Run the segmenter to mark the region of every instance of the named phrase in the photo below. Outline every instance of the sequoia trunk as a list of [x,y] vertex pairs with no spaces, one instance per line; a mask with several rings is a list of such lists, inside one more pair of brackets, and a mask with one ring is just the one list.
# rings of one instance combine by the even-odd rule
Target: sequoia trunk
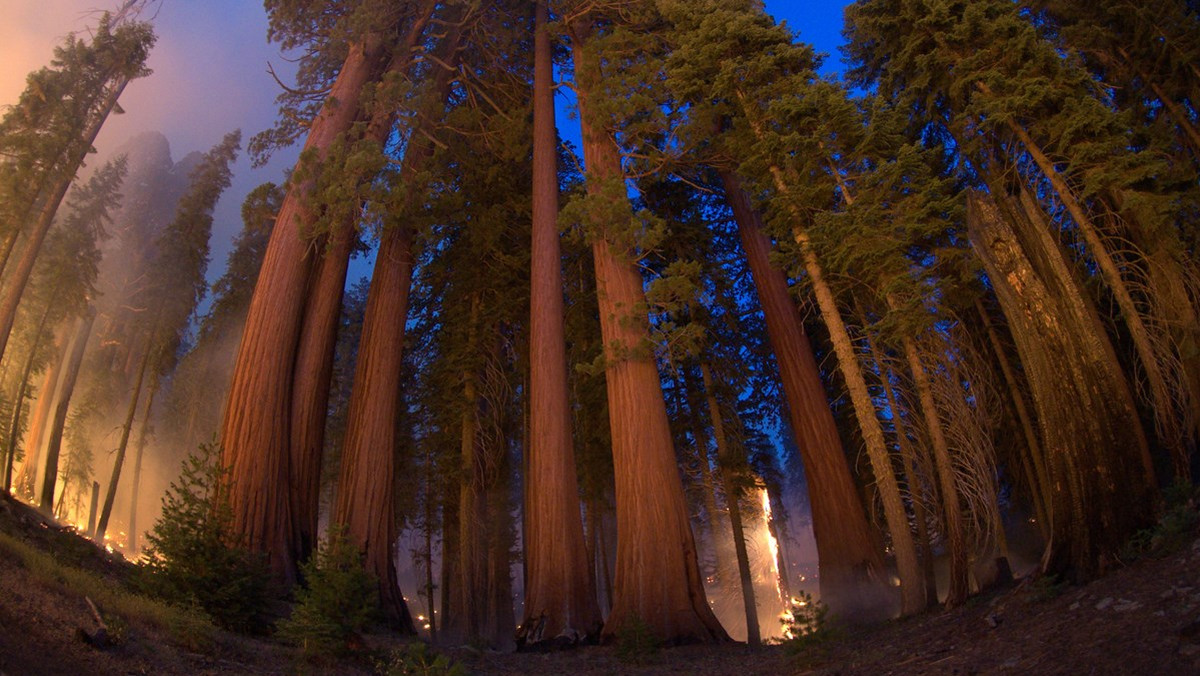
[[545,0],[538,0],[536,10],[533,152],[533,177],[530,327],[530,427],[525,488],[526,585],[522,641],[529,644],[566,634],[574,639],[595,632],[601,622],[584,542],[570,416],[564,323],[562,265],[557,221],[558,205],[557,152],[550,36],[546,27],[548,10]]
[[[618,541],[613,607],[603,631],[608,638],[624,630],[635,619],[645,623],[660,640],[720,641],[729,638],[708,606],[699,569],[658,372],[651,353],[642,278],[634,263],[637,253],[625,237],[618,238],[613,228],[629,226],[627,218],[623,223],[600,223],[601,231],[592,244],[603,342],[615,479]],[[592,91],[601,81],[600,65],[593,54],[588,54],[590,25],[576,25],[573,45],[588,193],[597,200],[610,202],[608,213],[626,213],[629,209],[624,189],[624,177],[615,143],[591,108]]]
[[[293,378],[308,286],[315,260],[306,233],[313,219],[309,203],[315,180],[293,181],[280,208],[250,304],[232,376],[221,437],[223,446],[222,464],[229,469],[234,536],[253,549],[267,553],[275,574],[288,583],[295,580],[294,537],[290,500],[290,444]],[[324,105],[312,123],[296,173],[310,174],[358,118],[363,87],[377,75],[391,51],[379,35],[352,44]]]
[[1086,580],[1103,571],[1129,537],[1153,520],[1153,487],[1147,483],[1142,457],[1146,443],[1126,384],[1097,321],[1050,236],[1037,226],[1021,220],[1022,214],[1010,205],[1005,212],[989,197],[974,193],[969,198],[968,223],[972,245],[980,255],[1008,319],[1034,399],[1049,478],[1050,543],[1041,563],[1045,572],[1069,574],[1075,580]]
[[828,401],[813,352],[800,315],[790,295],[784,273],[769,264],[770,241],[763,230],[761,219],[735,175],[722,171],[721,176],[766,321],[768,338],[777,361],[789,415],[788,420],[795,436],[807,478],[814,536],[818,552],[821,598],[834,615],[844,618],[875,619],[879,617],[884,583],[882,553],[874,546],[870,529]]

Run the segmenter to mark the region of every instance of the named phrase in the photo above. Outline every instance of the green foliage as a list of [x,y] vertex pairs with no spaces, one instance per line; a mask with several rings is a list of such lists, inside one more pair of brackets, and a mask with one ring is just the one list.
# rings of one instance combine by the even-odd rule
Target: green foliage
[[652,627],[638,615],[634,614],[616,634],[615,639],[615,652],[618,659],[624,663],[639,665],[654,661],[658,656],[662,640],[654,631]]
[[797,596],[792,598],[788,608],[780,617],[784,635],[780,642],[791,653],[797,653],[826,644],[834,637],[834,632],[827,617],[829,609],[822,601],[813,599],[812,595],[804,591],[800,591]]
[[1197,530],[1200,525],[1200,489],[1184,481],[1179,481],[1164,491],[1165,509],[1157,524],[1150,528],[1143,529],[1133,536],[1121,551],[1121,560],[1128,562],[1146,556],[1164,556],[1179,551],[1195,539]]
[[144,581],[147,591],[175,604],[200,606],[219,626],[239,632],[264,633],[270,626],[269,604],[277,597],[265,558],[230,541],[232,510],[228,501],[227,476],[219,461],[219,447],[215,442],[202,445],[185,459],[180,477],[172,483],[163,499],[162,514],[147,538],[150,545],[145,552]]
[[279,623],[279,635],[284,639],[299,646],[306,657],[313,658],[342,655],[349,652],[351,641],[375,619],[378,606],[378,584],[376,579],[364,569],[362,553],[345,535],[344,529],[332,528],[316,555],[301,567],[305,585],[296,594],[297,602],[290,617]]
[[431,649],[424,643],[412,643],[393,652],[388,661],[377,665],[377,673],[387,676],[465,676],[468,672],[464,665],[454,662],[447,656]]

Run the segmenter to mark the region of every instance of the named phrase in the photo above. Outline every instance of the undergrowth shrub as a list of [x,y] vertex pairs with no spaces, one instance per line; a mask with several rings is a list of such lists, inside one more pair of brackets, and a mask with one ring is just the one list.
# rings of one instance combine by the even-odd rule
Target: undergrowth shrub
[[279,636],[299,646],[306,657],[313,658],[343,655],[349,652],[352,643],[367,626],[378,617],[378,587],[376,579],[364,569],[362,552],[346,537],[343,528],[332,528],[315,555],[301,568],[305,585],[296,591],[296,602],[291,616],[279,623]]
[[809,592],[801,591],[791,599],[788,608],[779,616],[784,636],[778,641],[790,652],[799,653],[812,648],[826,646],[836,634],[828,617],[829,607],[819,600],[815,600]]
[[266,633],[271,627],[270,605],[279,598],[265,557],[239,546],[231,540],[232,510],[228,498],[228,477],[219,462],[219,446],[214,443],[203,444],[184,461],[180,477],[172,483],[163,499],[163,513],[147,537],[149,545],[145,553],[143,584],[145,591],[177,605],[199,607],[218,625],[233,631],[256,634]]
[[378,664],[377,672],[385,676],[466,676],[468,670],[460,663],[454,662],[447,656],[431,649],[424,643],[410,643],[402,648],[392,652],[387,662]]
[[1163,491],[1165,507],[1162,515],[1154,526],[1142,530],[1133,536],[1120,553],[1121,559],[1127,563],[1145,556],[1159,556],[1168,555],[1181,549],[1193,540],[1200,525],[1200,489],[1185,481],[1178,481]]

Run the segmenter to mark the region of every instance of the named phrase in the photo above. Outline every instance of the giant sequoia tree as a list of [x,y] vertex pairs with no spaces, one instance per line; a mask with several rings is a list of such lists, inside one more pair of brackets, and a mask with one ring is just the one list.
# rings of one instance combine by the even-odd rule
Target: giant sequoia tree
[[578,509],[578,491],[569,403],[566,347],[564,333],[562,258],[557,223],[559,193],[553,92],[552,52],[547,3],[541,0],[536,5],[534,60],[533,160],[530,329],[530,431],[524,507],[528,572],[525,619],[522,624],[526,640],[533,642],[568,632],[591,632],[600,620],[592,578],[588,574],[583,528]]
[[698,567],[696,549],[677,472],[667,414],[657,371],[650,351],[648,330],[641,306],[645,303],[641,277],[635,264],[639,253],[618,150],[604,118],[592,108],[603,90],[604,34],[599,16],[586,15],[571,26],[576,85],[587,174],[588,197],[586,218],[590,227],[602,333],[616,488],[618,547],[612,610],[603,629],[610,636],[638,617],[661,639],[721,640],[727,637],[707,604]]

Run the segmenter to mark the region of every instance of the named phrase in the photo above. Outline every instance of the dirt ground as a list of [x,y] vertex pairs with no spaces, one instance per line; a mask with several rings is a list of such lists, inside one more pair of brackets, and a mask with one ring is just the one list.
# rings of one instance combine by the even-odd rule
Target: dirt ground
[[[897,674],[1200,674],[1200,538],[1162,558],[1144,558],[1084,587],[1058,587],[1031,580],[971,600],[966,607],[838,633],[822,646],[795,653],[781,646],[750,647],[741,645],[665,647],[634,658],[609,645],[548,653],[501,654],[455,649],[447,651],[473,674],[681,674],[745,676],[787,674],[856,675]],[[274,641],[222,635],[204,652],[193,652],[174,644],[159,631],[134,621],[119,627],[120,644],[100,651],[79,638],[79,632],[97,629],[83,597],[52,581],[41,580],[11,556],[0,557],[0,676],[107,674],[371,674],[375,659],[400,645],[393,636],[366,637],[376,653],[346,662],[313,666],[300,661],[293,650]],[[52,552],[56,558],[118,580],[126,568],[97,549],[28,519],[6,503],[0,506],[0,530]]]

